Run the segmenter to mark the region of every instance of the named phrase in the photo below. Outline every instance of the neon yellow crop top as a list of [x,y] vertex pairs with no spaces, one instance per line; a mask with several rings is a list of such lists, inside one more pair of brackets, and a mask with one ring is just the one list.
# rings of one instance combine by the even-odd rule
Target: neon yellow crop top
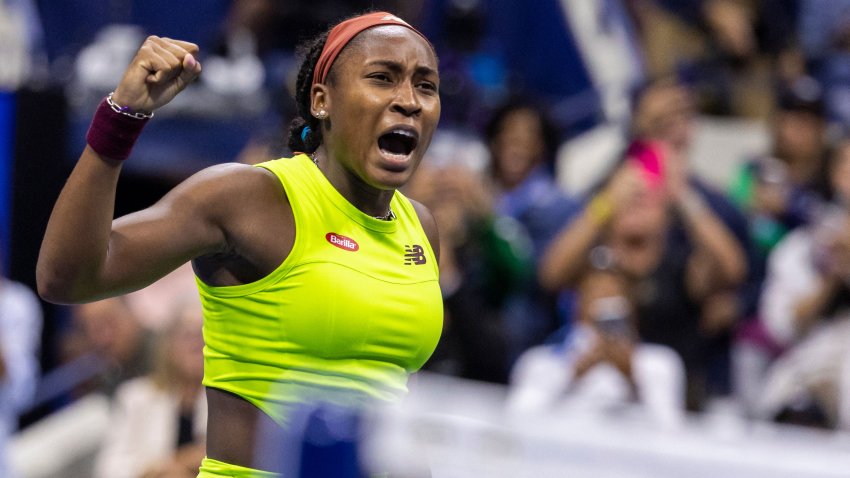
[[284,426],[289,412],[303,400],[326,399],[337,391],[370,399],[392,400],[406,393],[407,375],[421,367],[433,352],[441,333],[443,312],[436,259],[411,203],[397,191],[390,204],[397,218],[391,221],[377,220],[355,208],[335,189],[306,155],[300,155],[257,165],[273,172],[280,180],[294,212],[296,235],[291,253],[277,269],[262,279],[245,285],[213,287],[196,278],[203,306],[205,350],[205,384],[244,397]]

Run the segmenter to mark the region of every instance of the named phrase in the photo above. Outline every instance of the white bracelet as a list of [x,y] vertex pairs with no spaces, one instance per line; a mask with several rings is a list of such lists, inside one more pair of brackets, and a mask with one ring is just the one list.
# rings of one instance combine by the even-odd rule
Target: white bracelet
[[114,92],[110,92],[106,98],[108,104],[112,110],[116,112],[136,119],[143,120],[152,118],[155,114],[153,112],[149,113],[136,112],[132,112],[129,107],[125,106],[120,106],[115,103],[112,99]]

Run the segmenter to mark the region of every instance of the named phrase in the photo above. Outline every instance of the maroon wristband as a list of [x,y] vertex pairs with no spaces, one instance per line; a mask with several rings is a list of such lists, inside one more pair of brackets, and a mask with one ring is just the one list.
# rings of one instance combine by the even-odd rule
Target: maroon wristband
[[150,118],[140,118],[123,112],[115,111],[106,98],[98,106],[87,133],[86,139],[89,146],[100,155],[108,158],[122,161],[129,157],[133,147],[143,128]]

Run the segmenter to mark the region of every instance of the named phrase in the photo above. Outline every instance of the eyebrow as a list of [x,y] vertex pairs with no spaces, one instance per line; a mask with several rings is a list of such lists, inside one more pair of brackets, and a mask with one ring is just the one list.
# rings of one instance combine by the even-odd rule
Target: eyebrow
[[[382,66],[394,72],[400,72],[404,69],[401,63],[391,60],[376,60],[365,63],[368,66]],[[415,73],[422,75],[433,75],[438,76],[438,72],[434,69],[427,66],[420,65],[415,68]]]

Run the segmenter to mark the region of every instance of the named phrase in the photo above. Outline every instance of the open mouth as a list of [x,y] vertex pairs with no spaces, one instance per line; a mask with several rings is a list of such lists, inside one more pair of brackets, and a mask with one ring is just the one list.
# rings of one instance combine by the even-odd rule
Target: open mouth
[[418,144],[418,134],[414,131],[403,129],[395,129],[378,137],[378,145],[382,152],[392,155],[407,156],[411,154]]

